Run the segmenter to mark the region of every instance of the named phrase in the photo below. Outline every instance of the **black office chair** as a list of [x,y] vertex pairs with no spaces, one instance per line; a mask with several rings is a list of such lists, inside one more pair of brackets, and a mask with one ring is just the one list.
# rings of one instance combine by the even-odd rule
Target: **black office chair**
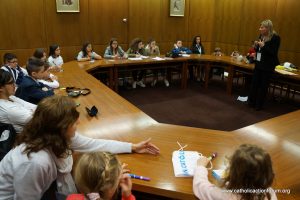
[[0,162],[4,157],[11,149],[15,141],[16,135],[17,134],[14,128],[11,124],[1,123],[0,121]]

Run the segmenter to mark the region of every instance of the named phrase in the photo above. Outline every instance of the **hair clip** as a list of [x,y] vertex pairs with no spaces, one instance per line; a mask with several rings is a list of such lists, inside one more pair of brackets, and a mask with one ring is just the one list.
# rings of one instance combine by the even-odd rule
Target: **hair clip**
[[86,109],[86,110],[89,115],[89,116],[93,117],[97,115],[98,111],[99,110],[95,107],[97,106],[92,106],[92,107],[90,110],[87,106]]

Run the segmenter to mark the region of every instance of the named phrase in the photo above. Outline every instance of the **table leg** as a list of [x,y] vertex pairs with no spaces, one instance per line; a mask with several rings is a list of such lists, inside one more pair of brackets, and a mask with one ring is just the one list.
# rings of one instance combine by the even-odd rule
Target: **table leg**
[[113,67],[113,74],[114,86],[114,90],[117,94],[118,92],[118,68],[117,67]]
[[187,87],[187,76],[188,62],[183,62],[182,65],[182,72],[181,87],[182,89],[186,89]]
[[205,66],[205,89],[209,88],[208,87],[209,78],[210,70],[210,62],[207,62]]
[[227,94],[231,95],[232,93],[233,80],[234,66],[228,66],[228,73],[227,88]]
[[114,78],[114,69],[113,68],[115,67],[110,67],[109,70],[109,81],[108,79],[109,83],[109,89],[110,87],[113,91],[114,87],[114,84],[116,84]]

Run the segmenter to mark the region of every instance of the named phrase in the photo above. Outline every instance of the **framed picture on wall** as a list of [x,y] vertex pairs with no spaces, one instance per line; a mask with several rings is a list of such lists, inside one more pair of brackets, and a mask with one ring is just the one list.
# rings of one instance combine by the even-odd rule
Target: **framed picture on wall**
[[79,0],[56,0],[56,4],[57,12],[80,12],[79,5]]
[[182,17],[184,16],[185,6],[185,0],[170,0],[170,16],[177,16]]

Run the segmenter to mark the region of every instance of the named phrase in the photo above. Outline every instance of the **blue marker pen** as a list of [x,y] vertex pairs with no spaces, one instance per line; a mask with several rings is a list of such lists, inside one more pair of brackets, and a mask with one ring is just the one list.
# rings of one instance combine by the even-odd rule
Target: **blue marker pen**
[[142,176],[140,176],[133,174],[129,174],[129,175],[131,178],[138,179],[146,181],[150,181],[150,178]]

